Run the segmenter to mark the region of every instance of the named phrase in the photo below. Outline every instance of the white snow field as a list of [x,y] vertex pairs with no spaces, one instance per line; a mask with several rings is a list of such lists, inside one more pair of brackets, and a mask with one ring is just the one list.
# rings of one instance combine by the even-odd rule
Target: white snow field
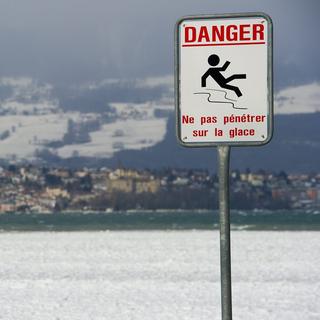
[[[0,233],[0,319],[47,320],[98,320],[103,319],[118,320],[122,319],[185,320],[220,319],[219,236],[218,231],[161,231],[129,232],[116,231],[112,232],[68,232]],[[288,232],[232,231],[233,263],[233,307],[235,320],[320,320],[320,232]]]
[[87,143],[67,145],[58,149],[58,155],[63,158],[70,158],[76,151],[79,156],[90,157],[104,157],[109,158],[113,156],[115,152],[122,150],[138,150],[153,146],[164,139],[166,132],[167,118],[156,118],[154,114],[155,109],[162,110],[171,110],[172,106],[149,103],[138,104],[128,103],[112,103],[111,106],[115,108],[117,113],[118,119],[112,123],[104,124],[99,130],[90,133],[91,141]]
[[147,120],[122,120],[102,126],[101,130],[90,133],[91,141],[88,143],[68,145],[58,149],[58,155],[63,158],[70,158],[74,152],[77,152],[79,156],[94,157],[105,157],[107,158],[112,157],[115,152],[123,149],[138,150],[152,146],[164,139],[166,128],[166,119],[151,119]]
[[75,155],[89,157],[102,157],[109,158],[113,156],[115,152],[125,149],[137,150],[153,146],[164,139],[166,133],[167,117],[157,118],[154,114],[155,110],[169,111],[171,107],[166,105],[159,105],[150,103],[140,104],[127,104],[114,104],[117,110],[117,119],[113,122],[102,125],[100,129],[96,131],[90,132],[91,141],[87,143],[66,145],[57,149],[49,148],[45,145],[53,141],[61,140],[67,131],[68,124],[68,120],[71,119],[76,123],[80,123],[85,122],[89,119],[94,120],[100,116],[96,114],[82,114],[78,112],[63,112],[57,108],[55,113],[50,113],[50,109],[43,109],[48,113],[28,115],[19,114],[5,115],[0,116],[0,137],[7,131],[9,135],[5,138],[0,140],[0,157],[7,159],[36,159],[36,150],[48,149],[63,158],[68,158]]

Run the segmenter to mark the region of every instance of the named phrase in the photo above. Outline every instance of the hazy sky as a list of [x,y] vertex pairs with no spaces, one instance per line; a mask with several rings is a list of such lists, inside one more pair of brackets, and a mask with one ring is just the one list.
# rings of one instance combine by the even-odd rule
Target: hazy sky
[[209,14],[235,12],[262,11],[268,13],[274,21],[274,42],[275,78],[277,87],[286,85],[307,83],[320,80],[320,49],[319,38],[320,24],[319,20],[320,4],[319,0],[292,1],[270,0],[261,1],[221,0],[185,0],[181,1],[165,0],[157,1],[141,0],[0,0],[0,38],[1,44],[0,67],[0,76],[30,76],[40,80],[56,83],[75,83],[106,78],[128,78],[173,74],[173,29],[176,20],[182,16],[192,14]]

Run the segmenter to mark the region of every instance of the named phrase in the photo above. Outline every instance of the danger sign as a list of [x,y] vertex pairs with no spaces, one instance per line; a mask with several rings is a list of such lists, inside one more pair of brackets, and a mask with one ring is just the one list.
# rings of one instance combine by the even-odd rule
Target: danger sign
[[261,13],[257,14],[211,16],[196,16],[183,18],[176,24],[176,94],[177,128],[178,137],[181,143],[186,146],[231,145],[250,145],[265,144],[271,139],[272,133],[272,36],[272,23],[269,17]]

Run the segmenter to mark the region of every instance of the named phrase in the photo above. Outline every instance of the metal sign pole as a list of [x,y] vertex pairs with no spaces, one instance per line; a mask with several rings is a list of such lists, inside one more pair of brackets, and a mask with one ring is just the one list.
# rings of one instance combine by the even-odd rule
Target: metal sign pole
[[219,179],[219,201],[220,223],[220,262],[221,284],[221,304],[222,320],[232,320],[232,300],[231,277],[231,261],[230,238],[230,221],[229,198],[229,174],[230,146],[218,146],[218,157]]
[[[184,17],[177,21],[175,29],[175,96],[177,135],[179,142],[186,147],[209,147],[218,146],[219,178],[220,239],[221,294],[222,320],[232,320],[231,260],[230,243],[229,174],[230,146],[246,146],[263,145],[271,141],[273,129],[273,98],[272,75],[272,19],[264,13],[241,13],[237,14],[201,15]],[[232,37],[228,33],[232,29]],[[230,70],[225,74],[226,69]]]

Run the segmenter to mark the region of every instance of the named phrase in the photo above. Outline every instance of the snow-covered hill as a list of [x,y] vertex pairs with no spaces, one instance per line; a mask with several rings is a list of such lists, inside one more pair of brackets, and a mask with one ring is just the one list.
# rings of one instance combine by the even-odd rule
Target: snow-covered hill
[[[103,158],[112,158],[117,152],[127,150],[140,150],[154,146],[165,139],[168,118],[173,116],[174,105],[173,98],[173,77],[161,77],[123,81],[112,79],[82,85],[75,88],[55,88],[49,84],[38,82],[29,78],[0,78],[0,159],[15,160],[34,160],[42,157],[44,153],[63,159],[82,157]],[[275,114],[311,113],[320,111],[320,83],[312,83],[300,86],[286,88],[275,93]]]
[[[109,103],[108,107],[105,112],[81,112],[60,107],[59,99],[54,95],[54,88],[47,84],[40,84],[28,78],[1,78],[0,83],[0,159],[20,159],[33,160],[40,156],[42,151],[64,158],[75,157],[97,157],[108,158],[113,156],[115,152],[124,149],[131,149],[135,150],[153,146],[164,138],[166,130],[167,112],[173,109],[173,102],[163,98],[159,103],[146,102],[142,103]],[[80,101],[87,89],[92,96],[92,90],[102,90],[110,82],[92,85],[81,89]],[[158,83],[153,79],[137,82],[137,87],[148,86],[153,88],[158,85],[163,86],[163,81]],[[79,134],[84,138],[78,139]],[[111,82],[114,87],[115,82]]]
[[288,87],[284,89],[279,91],[275,96],[275,112],[278,114],[288,114],[307,113],[320,112],[320,83],[315,82],[308,84]]
[[153,103],[137,104],[118,103],[113,105],[115,112],[115,118],[114,122],[103,124],[99,130],[90,133],[90,142],[79,144],[75,144],[67,145],[61,148],[57,149],[57,154],[63,158],[68,158],[73,156],[96,157],[110,158],[116,152],[124,149],[137,150],[152,146],[163,140],[166,132],[166,127],[167,117],[157,117],[157,112],[171,110],[171,106],[152,104]]

